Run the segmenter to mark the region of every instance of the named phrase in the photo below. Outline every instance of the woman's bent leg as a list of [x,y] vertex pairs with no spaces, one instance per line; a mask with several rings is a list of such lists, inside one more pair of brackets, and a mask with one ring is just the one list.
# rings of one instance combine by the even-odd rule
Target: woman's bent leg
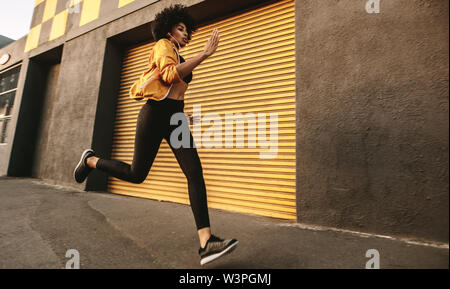
[[161,124],[164,120],[164,113],[158,108],[153,107],[147,103],[144,104],[139,113],[136,128],[133,160],[131,165],[121,161],[113,160],[99,159],[96,166],[100,170],[112,176],[122,180],[134,183],[142,183],[146,178],[158,151],[164,134],[164,128]]

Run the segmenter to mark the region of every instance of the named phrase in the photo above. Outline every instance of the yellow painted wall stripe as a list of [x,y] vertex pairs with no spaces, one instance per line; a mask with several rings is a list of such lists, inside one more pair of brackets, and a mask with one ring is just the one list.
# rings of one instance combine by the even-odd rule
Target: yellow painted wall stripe
[[119,0],[118,7],[119,8],[120,8],[131,3],[135,1],[136,0]]
[[57,1],[59,0],[46,0],[45,5],[45,7],[42,22],[43,23],[54,17],[57,5]]
[[64,35],[65,34],[68,17],[68,12],[69,11],[65,10],[58,14],[54,17],[52,26],[49,38],[49,41],[56,39]]
[[25,48],[25,52],[27,52],[37,47],[39,42],[39,38],[42,24],[39,24],[32,28],[31,28],[29,33],[27,36],[27,38]]
[[36,0],[35,3],[35,7],[42,3],[43,2],[47,0]]
[[94,20],[95,20],[99,17],[101,1],[103,0],[84,0],[83,3],[81,15],[80,20],[80,26],[84,25]]
[[[271,113],[278,113],[278,153],[274,159],[261,159],[259,153],[267,150],[247,147],[248,141],[255,139],[247,133],[247,128],[256,128],[255,124],[244,122],[245,135],[238,136],[234,130],[233,136],[234,148],[199,147],[198,151],[202,164],[208,196],[208,207],[291,220],[296,220],[296,215],[295,118],[295,15],[294,1],[288,0],[278,2],[219,21],[200,28],[195,34],[191,43],[179,52],[187,59],[200,52],[214,28],[219,28],[221,35],[221,43],[215,54],[194,71],[194,78],[185,96],[185,112],[192,114],[194,105],[202,104],[202,117],[207,113],[216,113],[223,117],[228,113],[266,113],[266,118]],[[135,131],[137,115],[144,102],[139,102],[129,99],[128,92],[131,85],[147,68],[149,55],[154,43],[148,42],[129,48],[123,60],[120,92],[118,97],[112,154],[111,158],[131,163],[133,156]],[[189,204],[187,181],[167,143],[164,139],[147,179],[141,184],[132,184],[110,177],[108,185],[111,192],[121,194],[180,203]],[[245,148],[236,148],[236,141],[244,141]],[[202,136],[210,126],[204,126],[200,132]],[[214,144],[213,140],[205,140],[204,145]],[[201,136],[196,134],[191,126],[196,142]],[[226,135],[222,133],[222,145]]]

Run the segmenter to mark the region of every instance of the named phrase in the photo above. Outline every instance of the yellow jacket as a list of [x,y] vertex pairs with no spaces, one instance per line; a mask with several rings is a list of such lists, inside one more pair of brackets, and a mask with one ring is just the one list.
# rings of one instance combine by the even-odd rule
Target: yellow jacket
[[[161,100],[165,99],[171,92],[174,87],[179,93],[174,92],[177,98],[182,91],[183,96],[187,86],[180,76],[176,68],[176,66],[180,63],[180,59],[177,48],[167,39],[163,38],[156,43],[153,48],[149,58],[149,69],[134,83],[130,89],[130,97],[136,100],[148,99]],[[180,82],[185,85],[179,85]]]

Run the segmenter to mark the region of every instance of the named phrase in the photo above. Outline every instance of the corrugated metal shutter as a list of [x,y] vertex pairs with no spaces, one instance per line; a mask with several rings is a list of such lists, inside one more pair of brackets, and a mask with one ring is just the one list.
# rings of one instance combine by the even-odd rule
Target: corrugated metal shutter
[[[295,40],[294,1],[282,1],[222,20],[199,29],[195,34],[191,43],[180,52],[187,60],[201,51],[212,30],[217,27],[220,31],[221,39],[219,48],[214,55],[194,70],[194,78],[185,96],[185,113],[193,114],[193,105],[201,105],[202,117],[208,113],[216,113],[224,118],[226,113],[266,113],[269,125],[269,113],[278,113],[278,153],[274,159],[261,159],[259,153],[268,149],[248,147],[247,122],[245,126],[245,148],[236,148],[236,135],[233,148],[211,148],[199,147],[198,151],[202,163],[207,190],[209,207],[292,220],[296,220],[295,177]],[[123,72],[117,110],[117,117],[113,143],[112,158],[131,163],[133,155],[135,128],[137,115],[144,102],[137,102],[128,98],[128,91],[132,83],[147,67],[148,56],[154,43],[146,43],[129,49],[123,61]],[[187,185],[187,181],[167,143],[164,139],[158,154],[145,182],[141,184],[132,184],[110,177],[109,190],[115,193],[175,202],[189,204]],[[200,132],[204,133],[209,127],[204,126]],[[197,142],[200,135],[194,133]]]

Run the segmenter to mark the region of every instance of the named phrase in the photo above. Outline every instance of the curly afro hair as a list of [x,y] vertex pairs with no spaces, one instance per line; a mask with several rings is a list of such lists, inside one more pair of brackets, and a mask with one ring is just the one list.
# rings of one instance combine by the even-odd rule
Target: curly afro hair
[[156,15],[154,22],[152,26],[152,33],[155,40],[157,41],[163,38],[166,38],[168,32],[171,32],[173,27],[181,22],[185,24],[187,29],[188,35],[188,40],[191,40],[192,33],[196,31],[196,26],[194,20],[188,12],[187,7],[181,4],[177,4],[166,8]]

